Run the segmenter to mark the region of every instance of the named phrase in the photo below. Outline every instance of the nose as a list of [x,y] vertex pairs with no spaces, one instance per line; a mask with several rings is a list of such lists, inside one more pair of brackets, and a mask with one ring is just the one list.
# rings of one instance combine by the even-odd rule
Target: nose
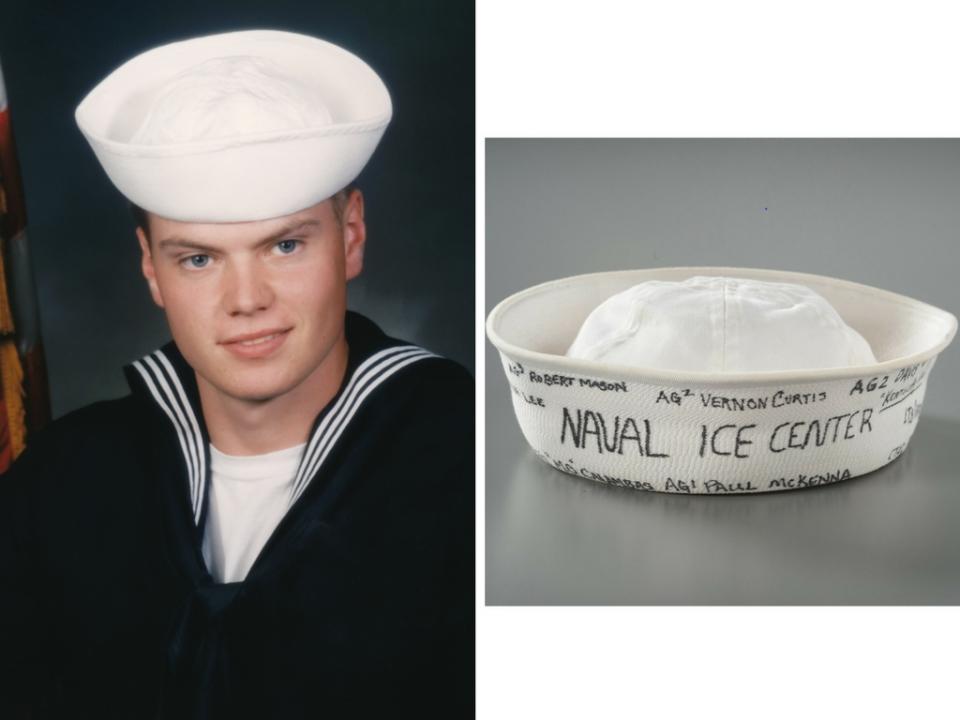
[[254,314],[270,307],[275,297],[267,272],[253,260],[242,259],[229,263],[225,270],[223,282],[223,306],[230,316]]

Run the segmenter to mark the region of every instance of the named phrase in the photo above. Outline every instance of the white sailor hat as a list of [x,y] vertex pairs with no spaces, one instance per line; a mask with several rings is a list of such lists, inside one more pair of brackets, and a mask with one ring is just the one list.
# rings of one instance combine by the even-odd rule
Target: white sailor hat
[[599,362],[672,371],[714,372],[719,373],[780,371],[846,367],[875,364],[876,360],[867,341],[843,319],[825,298],[804,285],[745,278],[696,276],[682,281],[649,280],[611,296],[589,314],[567,353],[569,357]]
[[810,487],[864,475],[902,455],[917,425],[934,360],[955,336],[958,321],[952,314],[908,297],[835,278],[773,270],[698,267],[645,269],[581,275],[532,286],[500,302],[487,317],[487,334],[500,353],[519,427],[532,449],[551,466],[571,474],[624,487],[682,493],[752,493]]
[[356,178],[372,154],[392,116],[392,105],[385,84],[367,64],[342,48],[313,37],[281,31],[257,30],[211,35],[165,45],[140,54],[113,71],[88,94],[76,109],[76,121],[113,184],[133,203],[160,216],[186,222],[236,222],[260,220],[287,215],[329,198]]

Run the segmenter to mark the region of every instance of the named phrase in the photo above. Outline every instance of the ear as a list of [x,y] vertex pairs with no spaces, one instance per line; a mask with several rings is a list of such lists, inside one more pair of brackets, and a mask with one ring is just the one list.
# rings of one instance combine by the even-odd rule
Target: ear
[[364,219],[364,203],[362,193],[355,188],[349,195],[342,217],[345,258],[345,276],[347,280],[357,277],[362,270],[366,236],[366,231]]
[[164,302],[157,281],[149,241],[141,227],[136,227],[136,234],[142,251],[141,268],[143,274],[148,284],[151,295],[154,301],[159,307],[164,308]]

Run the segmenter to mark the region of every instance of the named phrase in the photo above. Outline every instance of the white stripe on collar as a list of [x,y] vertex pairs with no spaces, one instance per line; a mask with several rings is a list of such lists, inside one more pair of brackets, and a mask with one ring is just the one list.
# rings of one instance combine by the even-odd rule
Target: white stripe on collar
[[154,355],[166,369],[169,378],[176,389],[180,401],[191,427],[197,450],[198,470],[197,475],[198,479],[195,515],[198,523],[201,516],[207,476],[208,455],[209,450],[201,432],[201,426],[188,399],[180,378],[169,359],[161,350],[156,350]]
[[[416,345],[401,345],[385,349],[374,354],[357,367],[334,406],[315,430],[306,447],[298,468],[289,504],[293,505],[317,473],[348,424],[369,394],[396,372],[410,364],[436,355]],[[195,523],[199,526],[202,515],[208,472],[207,449],[198,421],[178,375],[161,349],[132,363],[143,379],[154,399],[170,420],[177,434],[187,469],[191,504]]]
[[[177,433],[187,468],[191,502],[195,523],[199,524],[202,510],[203,490],[206,484],[206,448],[192,407],[188,401],[180,380],[169,361],[160,349],[133,364],[144,380],[155,400],[169,418]],[[160,387],[161,393],[154,382],[154,377]]]
[[312,478],[316,475],[325,459],[362,402],[373,390],[398,370],[416,361],[437,356],[413,344],[388,348],[373,355],[354,371],[348,384],[331,410],[315,430],[303,455],[292,490],[290,506],[298,499]]

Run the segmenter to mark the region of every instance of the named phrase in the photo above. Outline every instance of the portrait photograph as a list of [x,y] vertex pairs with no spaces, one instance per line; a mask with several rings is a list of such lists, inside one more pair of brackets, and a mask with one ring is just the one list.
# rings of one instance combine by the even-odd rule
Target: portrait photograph
[[486,602],[493,605],[641,605],[692,606],[952,605],[960,602],[959,493],[955,472],[960,426],[955,314],[960,300],[953,274],[960,258],[953,231],[959,223],[960,141],[947,139],[767,138],[619,138],[545,139],[502,138],[486,141],[487,231]]
[[99,2],[83,4],[5,4],[0,22],[3,214],[3,473],[0,494],[0,716],[21,718],[373,717],[386,711],[423,717],[468,717],[474,708],[474,20],[472,3],[325,2],[132,4]]

